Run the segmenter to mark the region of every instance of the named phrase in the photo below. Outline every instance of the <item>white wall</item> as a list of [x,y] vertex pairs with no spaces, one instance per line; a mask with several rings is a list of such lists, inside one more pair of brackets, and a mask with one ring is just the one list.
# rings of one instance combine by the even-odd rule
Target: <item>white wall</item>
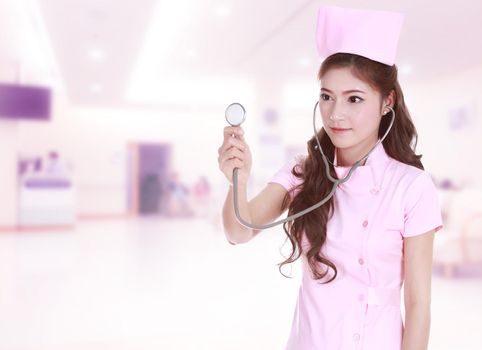
[[[482,62],[481,65],[462,71],[445,75],[433,80],[410,85],[403,87],[407,104],[419,133],[419,152],[424,154],[422,160],[428,171],[438,178],[448,177],[460,184],[482,184],[482,127],[481,123],[482,117],[481,101],[482,97]],[[450,111],[456,108],[465,108],[469,114],[470,124],[466,127],[455,131],[450,128]]]
[[[69,158],[74,168],[78,202],[78,214],[84,215],[93,214],[120,214],[126,211],[127,172],[126,153],[128,143],[170,143],[172,147],[172,170],[179,172],[182,182],[191,187],[201,175],[207,176],[215,192],[215,196],[223,196],[228,187],[227,181],[219,170],[217,159],[218,155],[217,151],[223,140],[223,129],[227,124],[224,118],[224,107],[207,109],[185,107],[186,112],[148,109],[129,109],[82,108],[78,107],[64,110],[65,114],[57,117],[58,121],[44,129],[46,137],[33,137],[41,131],[39,125],[22,125],[22,149],[36,150],[41,149],[46,151],[51,148],[59,149],[61,154]],[[259,154],[257,142],[259,131],[259,118],[252,108],[250,117],[243,126],[247,132],[246,139],[251,146],[255,161]]]
[[217,148],[222,140],[223,115],[220,110],[217,117],[214,113],[193,111],[184,113],[177,111],[172,112],[137,109],[74,108],[62,130],[65,135],[66,142],[61,149],[67,149],[71,155],[76,176],[79,214],[117,214],[126,212],[127,171],[126,152],[128,143],[136,142],[168,143],[172,145],[172,168],[180,173],[181,179],[188,185],[192,185],[202,173],[210,178],[217,173]]
[[0,227],[14,227],[17,222],[17,178],[16,167],[17,161],[16,157],[17,139],[17,123],[13,121],[0,120]]

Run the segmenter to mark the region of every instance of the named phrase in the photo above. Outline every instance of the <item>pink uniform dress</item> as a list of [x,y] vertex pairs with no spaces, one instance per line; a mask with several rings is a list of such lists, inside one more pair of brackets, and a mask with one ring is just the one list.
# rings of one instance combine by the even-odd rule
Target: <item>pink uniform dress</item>
[[[337,279],[327,284],[320,284],[312,278],[305,254],[301,258],[303,275],[291,331],[285,350],[396,350],[401,348],[403,329],[401,310],[401,288],[403,281],[403,238],[419,235],[442,227],[441,211],[436,189],[428,173],[415,167],[400,162],[388,156],[382,144],[378,144],[363,166],[358,167],[347,182],[339,186],[334,195],[334,214],[327,224],[327,240],[322,249],[326,257],[334,263],[338,270]],[[291,170],[301,158],[295,157],[278,171],[269,182],[280,183],[287,191],[301,182],[291,174]],[[349,167],[334,166],[340,179],[349,171]]]

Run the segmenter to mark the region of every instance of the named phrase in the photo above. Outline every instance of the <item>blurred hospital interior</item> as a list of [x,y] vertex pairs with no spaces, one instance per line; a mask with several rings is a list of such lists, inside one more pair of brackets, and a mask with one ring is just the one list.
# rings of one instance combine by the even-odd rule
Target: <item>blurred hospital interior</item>
[[242,127],[254,158],[247,196],[253,198],[292,156],[306,153],[306,142],[313,136],[312,110],[319,94],[318,69],[320,64],[314,39],[317,9],[323,4],[404,12],[406,16],[397,56],[400,85],[418,133],[417,151],[438,189],[445,227],[436,233],[434,245],[430,350],[482,350],[482,95],[482,1],[462,0],[447,6],[435,0],[357,1],[219,0],[0,0],[0,350],[69,350],[137,349],[196,350],[283,349],[290,329],[301,275],[299,261],[292,265],[292,279],[283,277],[277,268],[287,248],[282,225],[266,230],[247,245],[229,245],[224,235],[221,215],[229,184],[217,165],[218,149],[222,145],[226,106],[235,101],[245,105],[248,116]]

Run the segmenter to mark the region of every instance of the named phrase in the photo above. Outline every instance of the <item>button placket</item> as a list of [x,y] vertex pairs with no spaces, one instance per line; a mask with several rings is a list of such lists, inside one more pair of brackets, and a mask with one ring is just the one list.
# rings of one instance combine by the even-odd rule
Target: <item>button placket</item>
[[[359,256],[357,261],[360,267],[360,268],[364,269],[365,267],[365,261],[364,257],[366,252],[366,246],[367,234],[368,220],[366,219],[362,222],[361,226],[362,225],[364,236],[363,238],[362,249]],[[364,217],[366,218],[369,216],[367,215]]]

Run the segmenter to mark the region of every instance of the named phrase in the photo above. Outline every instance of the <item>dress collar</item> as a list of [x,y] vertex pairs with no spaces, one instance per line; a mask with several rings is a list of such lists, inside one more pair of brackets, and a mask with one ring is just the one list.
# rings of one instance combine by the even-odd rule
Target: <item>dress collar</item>
[[[382,143],[379,143],[373,150],[367,159],[364,165],[359,166],[352,174],[349,180],[338,187],[351,192],[366,192],[367,190],[373,193],[377,193],[381,188],[383,175],[386,169],[390,159],[385,150]],[[337,166],[337,153],[335,148],[335,155],[333,164],[335,164],[334,168],[337,175],[340,179],[344,178],[351,168],[350,166]]]

